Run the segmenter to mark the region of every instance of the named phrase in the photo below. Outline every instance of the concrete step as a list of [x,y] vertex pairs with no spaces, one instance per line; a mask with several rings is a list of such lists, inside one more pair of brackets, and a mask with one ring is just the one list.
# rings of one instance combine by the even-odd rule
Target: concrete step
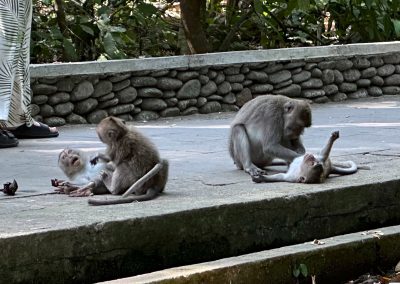
[[[86,201],[53,195],[29,197],[36,210],[28,210],[22,220],[13,219],[22,225],[30,220],[45,219],[55,227],[43,228],[28,233],[0,234],[0,283],[76,283],[101,281],[136,275],[167,268],[213,260],[275,248],[328,237],[400,223],[400,179],[393,177],[400,177],[400,160],[375,164],[374,178],[369,171],[361,171],[355,175],[330,179],[327,183],[319,185],[308,185],[283,183],[274,185],[274,189],[269,185],[254,184],[250,182],[235,184],[223,189],[215,185],[213,189],[220,198],[202,198],[194,202],[193,198],[182,196],[177,200],[172,192],[150,202],[102,207],[87,206]],[[6,201],[1,206],[15,206],[15,201]],[[204,185],[192,190],[205,191]],[[65,214],[57,221],[53,217]],[[69,212],[73,201],[74,212]]]
[[[365,231],[318,240],[320,242],[310,242],[289,246],[207,262],[172,268],[133,277],[104,282],[108,284],[153,283],[161,284],[166,283],[182,284],[187,283],[206,283],[210,284],[241,283],[263,284],[268,283],[295,283],[296,279],[292,273],[300,264],[304,264],[308,271],[306,283],[311,283],[311,277],[315,276],[315,283],[334,284],[343,283],[355,279],[360,275],[374,271],[389,269],[393,269],[400,260],[400,226],[392,226],[369,231]],[[306,279],[303,277],[298,275],[298,279]]]

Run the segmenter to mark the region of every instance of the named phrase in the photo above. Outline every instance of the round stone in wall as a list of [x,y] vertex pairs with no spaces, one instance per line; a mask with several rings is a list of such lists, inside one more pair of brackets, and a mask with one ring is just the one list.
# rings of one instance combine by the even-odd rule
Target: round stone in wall
[[[269,65],[262,70],[268,74],[272,74],[280,71],[283,69],[283,64],[279,64],[272,62],[268,64]],[[288,71],[289,73],[291,72],[289,71]],[[287,71],[286,69],[285,71]]]
[[337,93],[331,96],[330,99],[334,102],[338,102],[342,101],[347,100],[347,95],[344,93],[340,93],[342,92],[338,93]]
[[58,91],[61,92],[71,92],[73,89],[75,84],[71,77],[67,77],[65,78],[63,78],[58,81],[57,80],[56,86]]
[[157,79],[157,87],[162,90],[176,90],[180,88],[183,84],[182,81],[181,81],[177,79],[165,77],[162,77]]
[[378,68],[377,69],[377,75],[383,77],[391,75],[395,72],[395,66],[391,64],[387,64],[387,65],[382,66]]
[[347,95],[348,98],[351,99],[355,99],[364,98],[368,96],[368,93],[366,89],[360,89],[355,92],[348,94]]
[[83,81],[76,86],[75,87],[71,93],[71,98],[70,96],[71,101],[80,101],[90,97],[93,93],[94,92],[94,88],[91,82],[90,82],[86,80],[84,81]]
[[55,105],[54,108],[55,115],[60,116],[65,116],[73,112],[74,108],[74,104],[70,102],[65,102],[67,103],[63,103]]
[[273,84],[277,84],[285,81],[290,79],[292,75],[290,71],[286,70],[282,70],[280,71],[269,75],[269,82]]
[[245,79],[245,75],[243,74],[238,74],[234,75],[226,75],[226,81],[230,82],[231,83],[240,83],[244,81]]
[[303,71],[299,73],[292,76],[292,79],[293,83],[300,83],[306,81],[311,78],[311,73],[308,71]]
[[322,73],[322,77],[321,78],[325,85],[326,84],[332,84],[335,80],[335,74],[333,70],[329,69],[324,69]]
[[32,99],[33,102],[39,105],[45,104],[48,100],[49,97],[46,95],[34,95]]
[[274,90],[273,91],[274,94],[278,94],[283,95],[290,97],[296,97],[300,96],[301,92],[301,88],[300,85],[296,84],[293,84],[286,87],[280,89]]
[[323,90],[315,89],[307,89],[302,91],[302,96],[306,98],[313,98],[320,97],[325,95],[325,92]]
[[326,96],[330,96],[339,92],[339,90],[338,86],[334,84],[330,84],[330,85],[323,86],[323,90],[324,90]]
[[237,112],[239,109],[239,107],[235,105],[229,104],[221,104],[221,111],[226,112]]
[[81,101],[75,104],[74,112],[78,114],[84,114],[88,113],[92,111],[98,106],[98,102],[96,99],[92,98],[88,98],[88,99]]
[[249,88],[244,88],[240,93],[236,94],[236,105],[240,107],[244,105],[244,104],[252,99],[252,94]]
[[242,88],[244,88],[242,84],[238,83],[232,83],[231,85],[233,93],[234,92],[238,92],[242,90],[244,89]]
[[268,84],[255,84],[251,86],[250,85],[250,89],[251,93],[256,94],[266,93],[272,91],[274,87],[272,85]]
[[381,88],[376,86],[372,86],[367,89],[369,95],[375,97],[382,96],[383,94],[383,92]]
[[367,58],[363,57],[358,57],[354,59],[353,58],[354,67],[357,69],[365,69],[369,67],[370,67],[371,63],[370,62]]
[[384,78],[384,84],[387,86],[396,86],[400,85],[400,74],[394,74],[388,77]]
[[226,82],[223,82],[219,85],[218,86],[217,93],[220,95],[228,94],[232,89],[231,85],[230,83],[225,81]]
[[140,88],[137,92],[139,97],[146,98],[160,98],[163,96],[163,92],[160,90],[156,88]]
[[169,74],[169,70],[160,70],[158,71],[154,71],[151,73],[150,74],[151,77],[160,77],[167,76]]
[[320,78],[322,77],[322,73],[321,69],[317,68],[315,68],[311,70],[311,76],[314,78]]
[[197,107],[201,107],[207,103],[207,99],[204,97],[200,97],[197,99],[196,106]]
[[182,112],[182,115],[191,115],[196,114],[200,111],[195,107],[193,106],[191,107],[190,107],[186,109]]
[[224,95],[223,101],[224,103],[229,104],[234,104],[236,102],[236,98],[234,94],[232,93],[227,94],[225,97]]
[[357,86],[361,88],[365,88],[370,86],[371,85],[371,81],[368,79],[358,79],[360,80],[356,81]]
[[186,71],[182,72],[179,72],[177,76],[177,80],[178,79],[183,82],[189,81],[189,80],[198,78],[199,77],[199,73],[195,71]]
[[175,107],[169,107],[171,108],[167,108],[161,111],[160,114],[163,117],[172,117],[177,116],[181,113],[180,112],[179,108]]
[[49,118],[44,118],[44,123],[51,127],[62,126],[66,124],[66,122],[64,118],[60,117],[47,117]]
[[266,83],[268,81],[268,77],[267,73],[259,71],[250,71],[246,76],[247,79],[262,83]]
[[128,113],[133,111],[135,107],[133,104],[121,104],[107,109],[109,115],[115,116],[121,114]]
[[165,100],[165,101],[169,107],[177,105],[178,101],[178,99],[174,97],[175,98],[169,98]]
[[220,71],[214,80],[216,84],[220,84],[225,81],[225,75],[221,72]]
[[57,91],[57,87],[52,85],[42,84],[34,84],[32,87],[32,91],[34,95],[49,95],[54,93]]
[[158,113],[153,111],[142,111],[134,117],[135,120],[142,121],[146,121],[155,120],[159,118],[160,117]]
[[112,83],[116,83],[127,79],[132,76],[131,75],[130,73],[119,73],[121,74],[116,74],[112,76],[108,77],[108,80],[112,82]]
[[131,84],[129,79],[127,79],[122,81],[121,81],[113,84],[113,86],[112,90],[115,92],[121,91],[122,90],[126,88]]
[[185,83],[179,90],[177,93],[176,97],[179,99],[183,99],[194,98],[198,97],[200,95],[201,85],[200,81],[196,79],[192,80],[190,80]]
[[123,104],[133,102],[137,97],[137,92],[135,88],[131,87],[128,87],[124,89],[123,90],[116,93],[116,98],[118,98],[119,102]]
[[399,95],[400,93],[400,87],[398,86],[385,86],[387,87],[382,87],[383,94],[388,95]]
[[132,78],[131,79],[131,85],[134,87],[149,87],[156,86],[157,82],[157,79],[152,77],[134,77]]
[[344,80],[343,76],[341,72],[337,70],[334,70],[335,77],[335,81],[333,81],[337,84],[340,84],[344,82]]
[[106,101],[104,101],[98,104],[98,108],[101,109],[106,108],[117,105],[119,103],[118,98],[113,98],[113,99]]
[[357,84],[353,83],[347,83],[345,82],[339,85],[339,90],[344,93],[348,93],[353,92],[357,90]]
[[350,82],[354,82],[360,79],[361,75],[360,71],[356,69],[351,69],[347,70],[342,73],[345,81]]
[[223,70],[223,71],[225,75],[235,75],[240,73],[240,67],[228,67]]
[[87,122],[87,120],[83,117],[79,115],[72,113],[66,117],[66,122],[69,124],[86,124]]
[[389,55],[383,56],[383,58],[382,58],[384,62],[384,63],[389,64],[399,64],[400,62],[400,55],[398,54],[391,54]]
[[318,97],[314,99],[313,98],[313,102],[321,104],[330,102],[330,99],[326,96],[321,96],[323,97]]
[[318,67],[323,70],[326,69],[335,69],[336,67],[336,62],[334,61],[322,61],[318,63]]
[[168,107],[167,103],[163,100],[158,98],[146,98],[142,100],[141,108],[144,110],[148,110],[159,111],[167,108]]
[[335,68],[339,71],[344,71],[352,68],[353,66],[353,62],[347,59],[343,59],[345,60],[340,60],[336,61]]
[[379,67],[385,64],[384,63],[384,62],[382,58],[377,56],[373,56],[375,57],[372,57],[369,59],[372,67]]
[[202,87],[201,88],[200,92],[201,96],[202,96],[206,97],[211,95],[216,92],[218,88],[215,82],[213,81],[209,81],[207,84]]
[[38,115],[40,112],[40,107],[38,105],[34,104],[30,104],[31,115],[34,116]]
[[111,92],[111,93],[105,95],[98,98],[96,99],[100,102],[102,102],[110,100],[114,98],[115,97],[115,93]]
[[95,110],[87,116],[87,121],[92,124],[97,124],[102,120],[108,116],[108,115],[107,111],[103,110]]
[[111,82],[107,80],[100,80],[94,87],[94,91],[92,97],[96,97],[95,98],[103,96],[107,94],[111,93],[113,86]]
[[382,77],[378,76],[375,76],[370,79],[373,86],[374,85],[378,86],[382,86],[384,85],[384,81]]
[[53,107],[47,104],[45,104],[40,106],[40,115],[45,118],[45,117],[49,117],[54,115],[54,111]]
[[361,71],[361,78],[370,78],[376,75],[377,73],[377,69],[374,67],[370,67]]
[[211,101],[209,102],[208,102],[203,106],[199,109],[199,112],[203,114],[213,113],[216,112],[220,112],[221,110],[221,104],[219,102],[215,101]]
[[302,90],[303,89],[314,89],[321,88],[323,85],[322,79],[312,78],[309,80],[301,83]]
[[56,105],[56,104],[68,102],[70,99],[70,94],[65,92],[59,92],[55,94],[50,96],[48,99],[48,104],[51,105]]

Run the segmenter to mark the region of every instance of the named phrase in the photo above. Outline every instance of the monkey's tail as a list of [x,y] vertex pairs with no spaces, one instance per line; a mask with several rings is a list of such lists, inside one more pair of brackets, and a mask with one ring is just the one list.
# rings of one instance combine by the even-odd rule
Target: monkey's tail
[[162,162],[158,163],[147,173],[133,184],[122,196],[124,198],[128,197],[130,195],[135,192],[138,188],[141,188],[144,184],[146,182],[156,175],[156,174],[160,172],[165,165],[168,167],[168,162],[166,162],[166,160],[162,160]]
[[153,199],[159,195],[160,191],[160,190],[153,188],[149,188],[146,193],[147,194],[141,195],[133,196],[111,200],[107,200],[89,199],[88,202],[91,205],[97,206],[100,205],[112,205],[130,203],[131,203],[135,201],[141,202],[139,201],[147,201]]
[[340,164],[336,164],[336,163],[332,165],[330,174],[348,175],[351,174],[356,173],[358,169],[357,165],[352,161],[345,161],[347,162],[343,162]]

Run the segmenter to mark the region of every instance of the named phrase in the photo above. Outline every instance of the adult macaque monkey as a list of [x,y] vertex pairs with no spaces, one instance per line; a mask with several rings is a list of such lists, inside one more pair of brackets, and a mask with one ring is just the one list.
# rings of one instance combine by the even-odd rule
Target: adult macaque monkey
[[255,98],[244,105],[238,112],[231,125],[231,129],[229,141],[229,151],[232,158],[238,169],[243,169],[252,176],[258,176],[265,173],[264,167],[270,165],[274,158],[278,158],[282,159],[288,163],[292,162],[295,158],[305,153],[305,149],[303,145],[300,137],[303,132],[305,127],[310,127],[312,118],[310,105],[305,101],[297,100],[279,95],[263,95]]
[[83,152],[79,150],[66,148],[60,152],[58,160],[58,165],[63,172],[68,177],[69,181],[58,180],[56,179],[52,180],[52,185],[58,188],[55,190],[58,192],[67,194],[71,196],[88,196],[92,194],[103,194],[110,193],[108,190],[101,177],[101,173],[104,171],[112,171],[111,165],[108,165],[108,161],[100,159],[91,159]]
[[103,181],[107,184],[109,183],[108,189],[113,194],[123,194],[123,198],[115,200],[98,200],[90,199],[88,204],[97,205],[103,205],[127,203],[135,201],[144,201],[152,199],[159,195],[164,190],[168,177],[168,160],[160,159],[158,151],[154,144],[134,127],[128,128],[121,119],[114,117],[107,117],[100,122],[96,129],[99,139],[107,145],[106,155],[99,155],[100,158],[110,160],[114,166],[113,172],[103,172]]
[[282,173],[266,176],[252,176],[253,181],[258,183],[265,182],[276,182],[283,181],[295,183],[322,183],[331,174],[347,175],[357,172],[357,165],[352,161],[343,162],[349,166],[345,168],[337,165],[333,165],[330,160],[329,155],[332,147],[335,140],[339,138],[339,131],[334,131],[325,146],[321,150],[319,155],[307,154],[301,156],[294,159],[286,173]]

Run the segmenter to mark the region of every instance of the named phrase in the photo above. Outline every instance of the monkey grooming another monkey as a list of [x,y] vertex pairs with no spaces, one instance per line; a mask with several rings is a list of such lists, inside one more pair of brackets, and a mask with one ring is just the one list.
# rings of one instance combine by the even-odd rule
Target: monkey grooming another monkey
[[145,136],[133,127],[128,128],[121,119],[114,117],[107,117],[100,122],[96,129],[99,139],[107,145],[106,154],[98,157],[110,160],[114,166],[114,172],[103,172],[102,177],[105,184],[109,184],[108,189],[113,194],[123,194],[122,199],[112,200],[97,200],[91,199],[87,202],[92,205],[104,205],[128,203],[135,201],[144,201],[152,199],[156,197],[164,190],[168,177],[168,160],[160,159],[158,151],[154,144]]
[[334,131],[331,135],[325,146],[321,150],[319,155],[314,155],[308,153],[294,159],[286,173],[282,173],[266,176],[261,175],[252,177],[253,181],[258,183],[267,182],[276,182],[283,181],[295,183],[322,183],[331,174],[347,175],[357,172],[357,165],[352,161],[343,162],[349,166],[347,168],[340,167],[331,163],[329,156],[331,149],[335,140],[339,138],[339,131]]
[[307,102],[293,99],[279,95],[263,95],[255,98],[247,103],[241,108],[232,122],[229,140],[229,152],[237,168],[243,170],[253,176],[258,176],[266,172],[262,169],[270,164],[274,158],[279,158],[289,163],[306,152],[301,140],[301,136],[305,127],[310,127],[312,119],[310,106]]
[[69,181],[57,180],[58,179],[52,180],[53,186],[57,187],[56,191],[58,192],[67,194],[71,196],[88,196],[92,194],[103,194],[110,193],[107,189],[106,185],[103,182],[100,174],[104,171],[111,171],[110,166],[106,163],[109,161],[103,159],[89,160],[88,156],[83,151],[67,148],[60,152],[58,160],[58,166],[64,173],[68,177]]

